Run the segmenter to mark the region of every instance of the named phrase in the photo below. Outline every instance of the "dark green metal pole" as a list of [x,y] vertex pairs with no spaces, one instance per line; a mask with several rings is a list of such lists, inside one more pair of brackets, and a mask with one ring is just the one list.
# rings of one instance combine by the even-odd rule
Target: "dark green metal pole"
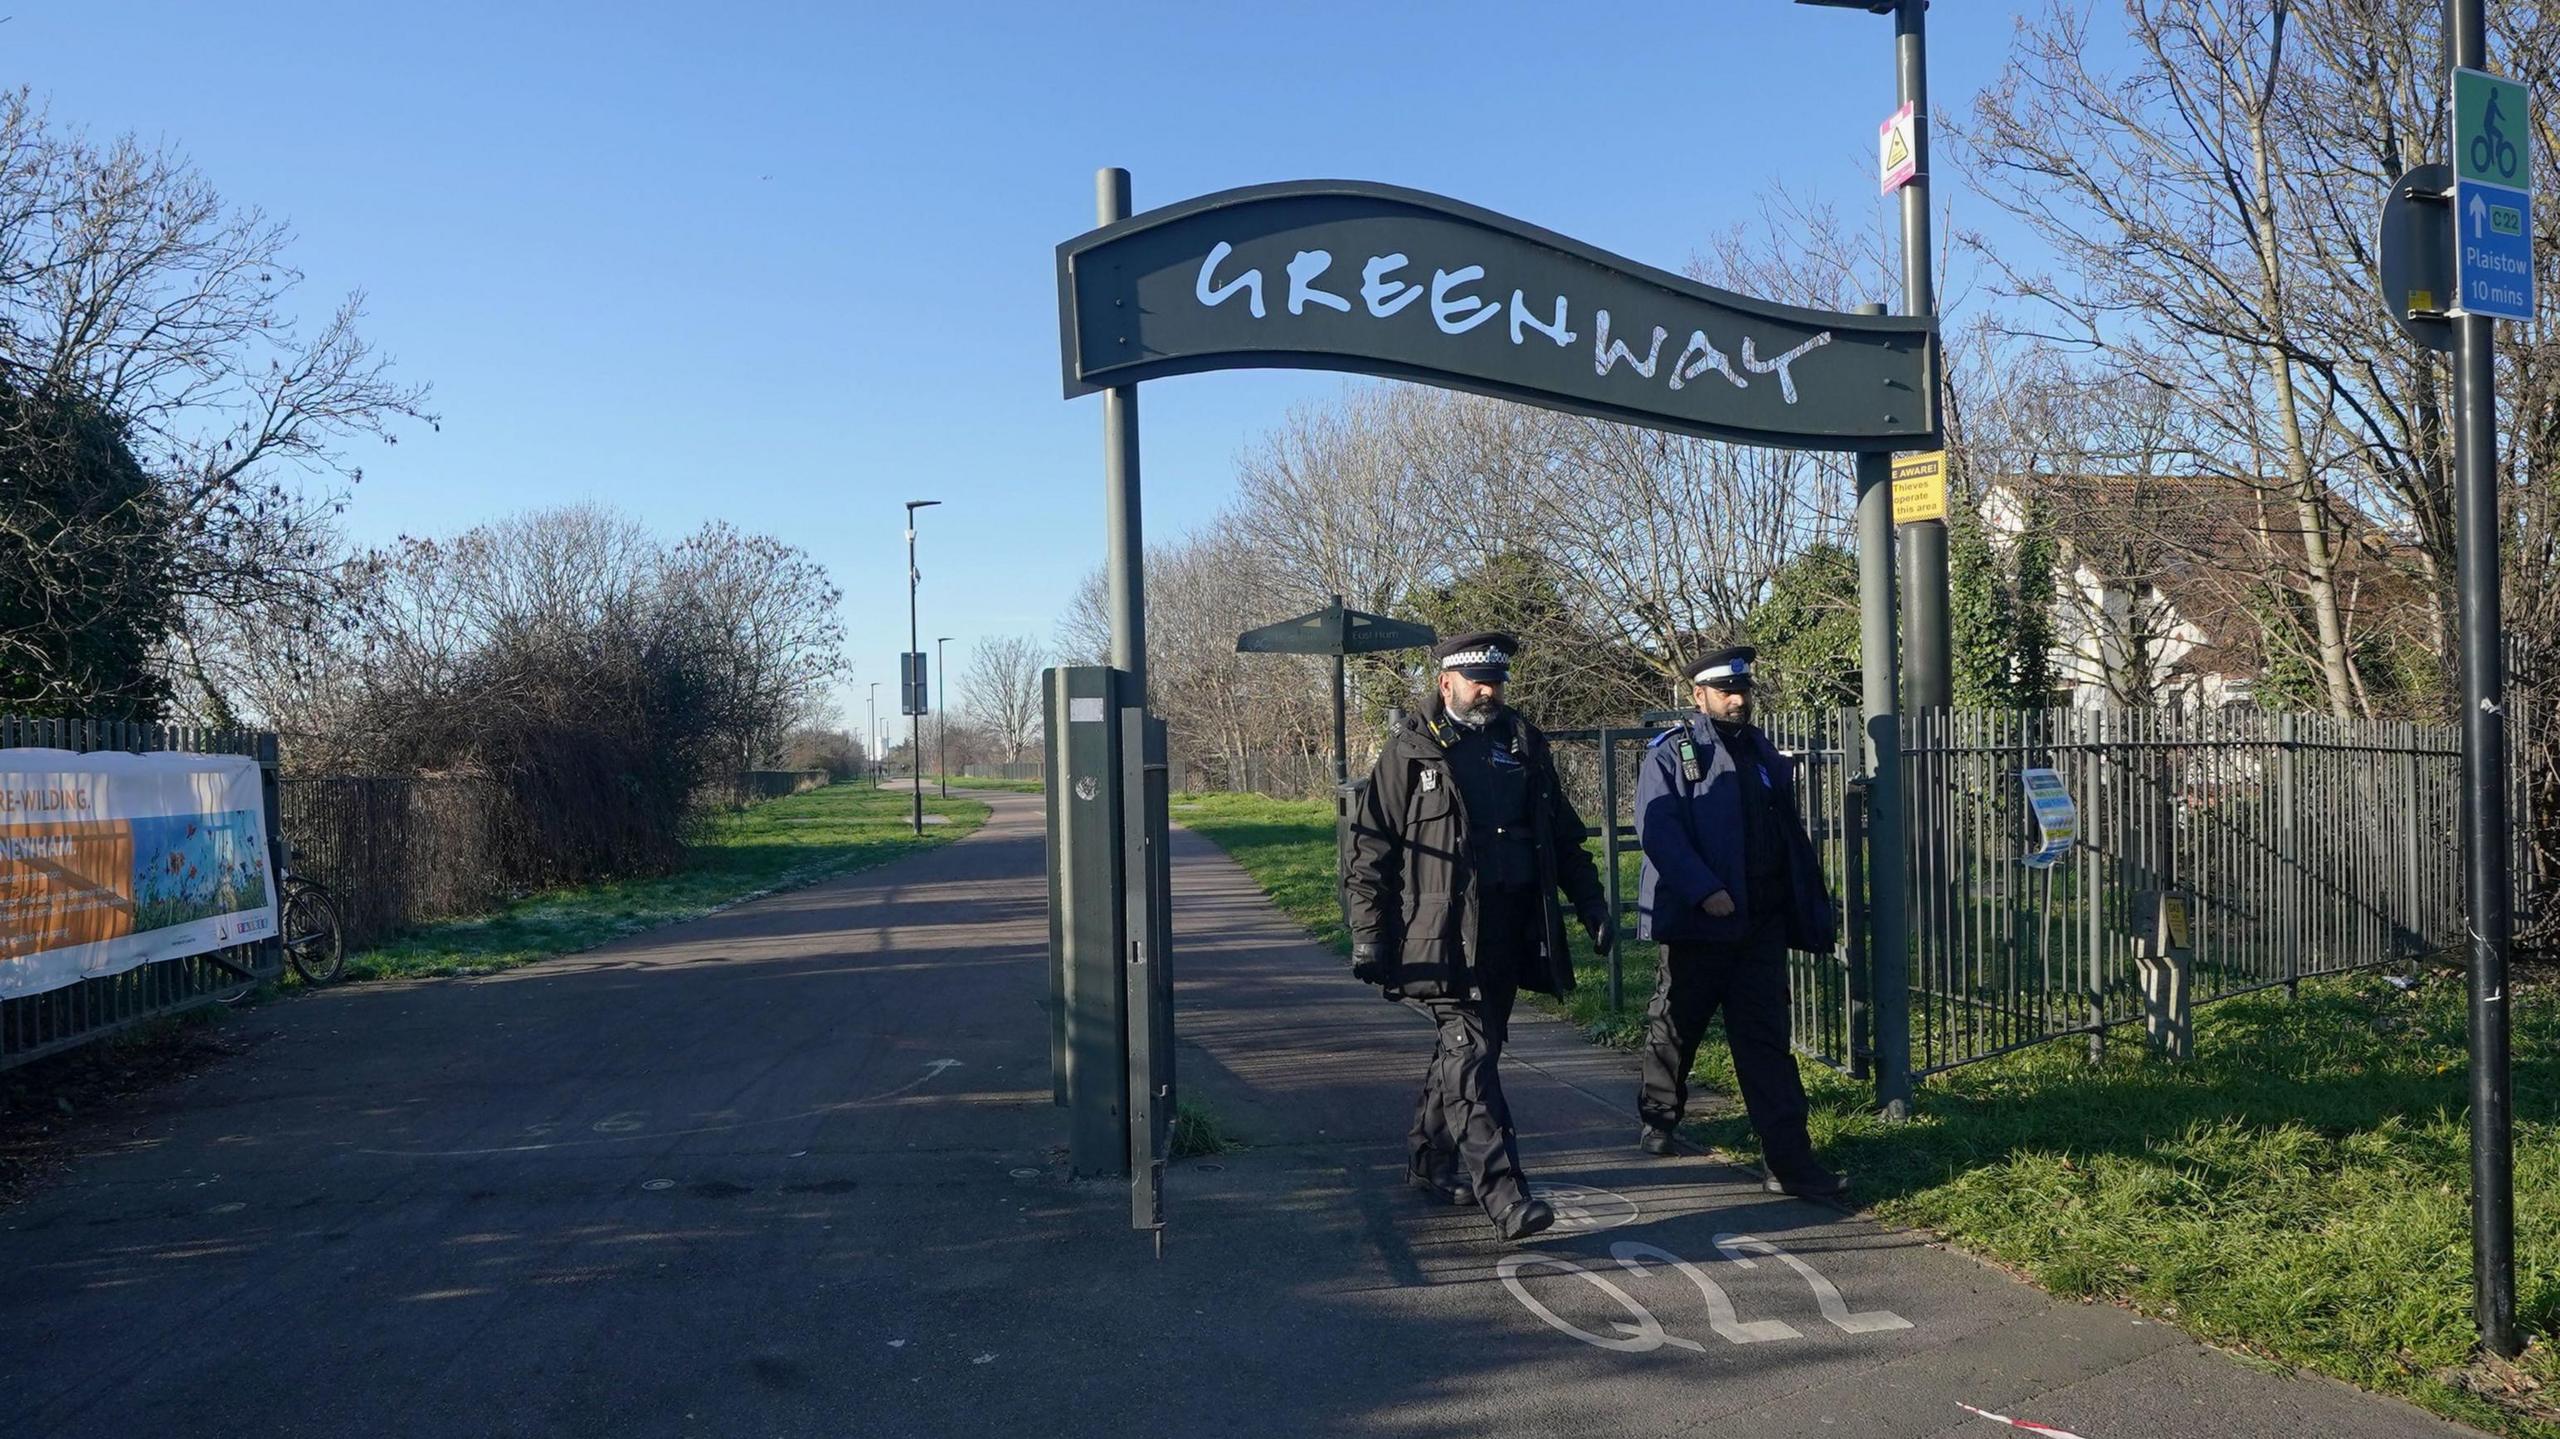
[[[2484,1347],[2511,1357],[2522,1348],[2515,1321],[2510,1030],[2507,983],[2511,928],[2501,630],[2500,513],[2496,465],[2493,320],[2480,315],[2454,319],[2457,430],[2455,486],[2462,705],[2466,760],[2465,849],[2469,974],[2470,1124],[2475,1318]],[[2487,68],[2484,0],[2447,0],[2448,63],[2451,68]],[[2446,95],[2451,106],[2455,77],[2448,72]]]
[[[948,798],[947,726],[947,707],[938,706],[935,711],[937,722],[937,769],[941,797]],[[937,637],[935,672],[944,678],[942,682],[947,684],[946,655],[943,648],[949,637]]]
[[[1856,459],[1858,560],[1865,765],[1871,806],[1867,830],[1870,991],[1875,1034],[1875,1079],[1878,1110],[1891,1119],[1908,1118],[1911,1097],[1908,977],[1909,951],[1905,897],[1905,847],[1897,668],[1894,529],[1891,511],[1891,456],[1862,452]],[[1882,305],[1863,305],[1860,313],[1883,314]]]
[[[1142,522],[1137,393],[1134,385],[1107,388],[1104,393],[1106,512],[1106,592],[1112,635],[1111,665],[1132,675],[1135,685],[1132,701],[1143,707],[1147,699]],[[1129,217],[1131,210],[1131,178],[1127,170],[1114,167],[1097,172],[1097,218],[1104,227]]]
[[[1334,759],[1334,778],[1337,790],[1348,782],[1347,763],[1347,668],[1345,655],[1338,652],[1333,656],[1334,680],[1333,695]],[[1337,611],[1344,609],[1342,596],[1336,594],[1331,597],[1333,608]]]
[[[1904,633],[1906,698],[1908,711],[1925,715],[1952,704],[1951,648],[1947,522],[1927,519],[1904,526],[1901,532],[1903,582],[1907,608]],[[1900,0],[1895,15],[1898,102],[1912,105],[1915,175],[1901,190],[1905,314],[1926,317],[1935,313],[1929,194],[1932,164],[1925,39],[1926,0]]]
[[[923,832],[920,726],[927,676],[913,672],[910,677],[912,683],[905,707],[909,710],[911,722],[911,768],[913,779],[913,833],[920,838]],[[910,667],[921,671],[920,634],[917,609],[917,593],[920,576],[916,563],[916,512],[920,505],[934,503],[909,501],[907,505],[906,537],[909,551],[910,607]]]

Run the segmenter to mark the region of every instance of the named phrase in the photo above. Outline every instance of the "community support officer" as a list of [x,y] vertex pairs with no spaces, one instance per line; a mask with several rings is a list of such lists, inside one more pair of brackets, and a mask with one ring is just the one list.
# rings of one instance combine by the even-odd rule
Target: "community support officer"
[[1751,721],[1753,647],[1737,646],[1704,655],[1692,669],[1692,697],[1698,713],[1656,738],[1646,753],[1637,794],[1637,825],[1643,860],[1639,900],[1642,935],[1663,945],[1659,976],[1648,1012],[1639,1112],[1643,1150],[1667,1155],[1687,1100],[1687,1081],[1705,1026],[1720,1008],[1745,1107],[1761,1144],[1768,1190],[1818,1198],[1840,1194],[1848,1181],[1817,1162],[1807,1131],[1808,1104],[1791,1046],[1786,956],[1789,947],[1827,954],[1835,941],[1834,915],[1814,851],[1796,811],[1793,765]]
[[1387,742],[1355,814],[1344,884],[1354,948],[1354,975],[1420,1007],[1435,1021],[1437,1040],[1410,1134],[1409,1181],[1448,1203],[1481,1205],[1505,1241],[1525,1238],[1553,1224],[1552,1208],[1529,1194],[1497,1068],[1516,994],[1522,988],[1561,996],[1575,982],[1557,892],[1561,886],[1596,945],[1606,952],[1615,937],[1597,867],[1582,846],[1583,824],[1560,787],[1545,736],[1502,699],[1517,641],[1509,634],[1475,632],[1436,646],[1437,690]]

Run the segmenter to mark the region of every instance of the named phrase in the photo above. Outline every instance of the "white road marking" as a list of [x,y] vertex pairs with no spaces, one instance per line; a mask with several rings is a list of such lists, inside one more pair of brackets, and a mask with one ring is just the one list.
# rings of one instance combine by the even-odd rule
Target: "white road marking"
[[1730,1344],[1746,1344],[1802,1337],[1800,1331],[1782,1320],[1738,1321],[1732,1302],[1724,1290],[1696,1266],[1666,1250],[1647,1243],[1623,1241],[1613,1245],[1610,1253],[1621,1265],[1640,1277],[1651,1277],[1641,1261],[1648,1258],[1674,1266],[1698,1289],[1708,1308],[1710,1327]]
[[[1552,1327],[1593,1346],[1619,1353],[1648,1353],[1668,1345],[1703,1352],[1703,1345],[1667,1334],[1657,1317],[1607,1278],[1560,1256],[1543,1254],[1513,1254],[1502,1258],[1497,1274],[1516,1299]],[[1611,1321],[1622,1337],[1612,1338],[1590,1332],[1561,1317],[1530,1293],[1518,1276],[1523,1269],[1534,1265],[1578,1275],[1618,1302],[1640,1322]]]
[[1746,1251],[1772,1258],[1793,1269],[1808,1284],[1826,1321],[1846,1333],[1867,1333],[1911,1328],[1911,1322],[1888,1310],[1850,1311],[1837,1287],[1811,1265],[1771,1242],[1749,1235],[1721,1233],[1714,1236],[1714,1245],[1739,1267],[1747,1269],[1757,1267],[1743,1255]]

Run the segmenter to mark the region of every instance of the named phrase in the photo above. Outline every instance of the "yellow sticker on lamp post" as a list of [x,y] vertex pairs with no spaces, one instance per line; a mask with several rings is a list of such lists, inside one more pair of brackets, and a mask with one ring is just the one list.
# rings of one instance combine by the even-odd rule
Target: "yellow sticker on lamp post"
[[1945,520],[1947,513],[1946,456],[1944,450],[1909,455],[1896,459],[1891,466],[1893,521],[1898,525],[1924,520]]

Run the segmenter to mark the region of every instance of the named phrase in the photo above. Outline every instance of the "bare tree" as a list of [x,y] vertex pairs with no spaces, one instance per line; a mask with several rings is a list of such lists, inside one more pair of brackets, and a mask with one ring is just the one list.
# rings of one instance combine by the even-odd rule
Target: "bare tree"
[[[302,277],[285,259],[293,234],[255,208],[233,207],[176,151],[127,137],[105,144],[52,124],[23,89],[0,97],[0,389],[46,403],[14,407],[0,448],[40,456],[52,441],[38,422],[46,406],[73,402],[111,418],[152,484],[139,503],[169,542],[151,574],[135,579],[146,605],[166,597],[176,626],[193,616],[265,606],[268,616],[313,625],[344,595],[342,554],[330,521],[342,498],[330,481],[361,479],[342,447],[359,435],[391,442],[397,419],[426,419],[423,387],[394,379],[389,363],[358,332],[364,297],[352,295],[312,332],[298,329],[291,302]],[[24,559],[94,542],[90,534],[24,504],[0,505],[0,585],[22,586],[46,568]]]
[[989,731],[1006,764],[1021,763],[1024,752],[1039,742],[1043,723],[1043,699],[1040,680],[1045,661],[1035,641],[1028,636],[983,639],[977,646],[965,680],[965,706],[975,727]]
[[829,683],[844,672],[840,594],[823,567],[797,548],[767,536],[745,534],[717,520],[686,539],[668,557],[667,578],[717,639],[718,661],[727,672],[721,690],[726,710],[722,722],[734,764],[751,769],[771,757],[791,727],[811,721]]
[[2359,711],[2362,686],[2341,600],[2339,549],[2354,524],[2331,477],[2374,417],[2357,396],[2334,333],[2322,333],[2323,288],[2343,278],[2302,262],[2324,248],[2312,236],[2345,217],[2321,211],[2305,188],[2312,175],[2337,172],[2306,144],[2305,113],[2340,102],[2347,78],[2324,70],[2302,34],[2328,28],[2373,4],[2298,5],[2291,0],[2124,0],[2128,53],[2122,74],[2097,58],[2118,48],[2094,43],[2087,16],[2057,3],[2040,25],[2020,27],[2019,49],[2000,85],[1979,99],[1969,143],[1986,166],[1994,199],[2033,228],[2061,259],[2061,275],[2027,274],[1987,244],[1980,250],[2061,339],[2102,356],[2119,371],[2174,391],[2199,424],[2195,472],[2268,492],[2257,554],[2302,601],[2266,609],[2271,624],[2297,626],[2318,667],[2328,709],[2342,717]]

